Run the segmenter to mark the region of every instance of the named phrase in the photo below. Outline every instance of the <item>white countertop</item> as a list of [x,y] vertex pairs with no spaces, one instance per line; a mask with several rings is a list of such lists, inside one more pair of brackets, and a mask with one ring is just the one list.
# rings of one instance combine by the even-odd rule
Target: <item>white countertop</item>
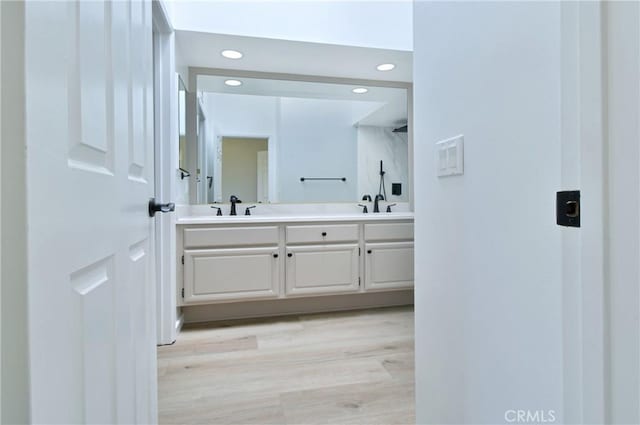
[[380,221],[403,220],[413,220],[414,216],[413,212],[396,212],[390,213],[380,212],[382,213],[319,215],[308,215],[304,214],[300,215],[255,215],[247,216],[243,215],[233,216],[198,215],[178,217],[176,221],[177,225],[200,224],[236,224],[285,223],[318,222]]
[[364,214],[358,203],[294,204],[257,204],[249,216],[244,215],[245,207],[251,204],[238,204],[237,209],[239,216],[229,216],[230,204],[216,204],[212,206],[222,208],[224,216],[215,216],[216,210],[210,205],[178,205],[176,209],[176,224],[180,225],[199,224],[252,224],[265,223],[340,222],[384,221],[395,220],[413,220],[414,216],[407,203],[398,203],[393,206],[394,212],[386,213],[386,202],[380,202],[380,213],[372,213],[373,203],[365,202],[369,208],[369,213]]

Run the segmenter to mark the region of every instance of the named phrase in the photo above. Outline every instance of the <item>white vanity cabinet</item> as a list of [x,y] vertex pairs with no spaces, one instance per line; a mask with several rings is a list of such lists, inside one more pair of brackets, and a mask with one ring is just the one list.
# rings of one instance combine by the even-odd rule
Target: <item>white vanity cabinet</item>
[[277,221],[261,224],[253,222],[226,224],[205,223],[178,225],[178,293],[181,306],[288,298],[300,298],[327,295],[353,294],[408,289],[413,288],[413,220],[369,220],[298,222]]
[[365,289],[368,291],[412,288],[414,284],[414,258],[413,223],[377,223],[373,224],[365,224],[364,228],[365,238]]
[[247,227],[185,227],[181,235],[184,248],[182,256],[183,274],[183,289],[181,294],[183,303],[222,302],[229,301],[277,298],[280,293],[281,269],[281,259],[279,245],[279,230],[277,226],[251,226]]
[[286,266],[286,294],[291,296],[300,295],[358,292],[360,284],[360,276],[359,247],[360,230],[358,224],[321,224],[317,225],[294,225],[286,226],[287,261]]

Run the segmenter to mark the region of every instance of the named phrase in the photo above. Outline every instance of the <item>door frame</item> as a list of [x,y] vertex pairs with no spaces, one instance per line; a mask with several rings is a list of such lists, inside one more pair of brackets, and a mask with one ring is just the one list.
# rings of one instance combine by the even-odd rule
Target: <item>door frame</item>
[[640,199],[639,151],[640,131],[640,47],[640,5],[636,2],[600,2],[602,20],[605,72],[603,76],[604,86],[603,104],[606,109],[604,130],[605,136],[605,176],[603,201],[605,210],[604,252],[605,264],[604,313],[605,321],[605,410],[603,423],[640,423],[640,292],[638,285],[640,278],[639,260],[640,254],[640,225],[639,221]]
[[[175,56],[175,34],[164,2],[155,0],[152,4],[154,55],[154,134],[155,192],[156,198],[163,202],[172,202],[177,193],[177,180],[179,176],[178,152],[176,141],[178,130],[178,101]],[[176,245],[176,232],[175,213],[157,215],[155,240],[156,256],[157,298],[157,343],[161,345],[174,343],[181,325],[181,321],[176,308],[176,263],[175,259]]]
[[[219,135],[215,135],[216,146],[218,146],[221,152],[223,139],[227,138],[250,139],[263,139],[267,140],[267,163],[270,164],[272,160],[275,164],[275,159],[277,156],[277,146],[275,138],[273,135],[266,135],[262,133],[235,133],[223,132]],[[277,190],[277,169],[273,168],[272,175],[268,174],[267,185],[267,189],[269,197],[269,203],[278,203]],[[229,201],[221,198],[219,202],[227,202]],[[222,183],[219,179],[220,189]]]
[[2,66],[0,76],[1,95],[0,102],[0,120],[2,124],[0,149],[1,155],[0,216],[1,248],[2,254],[0,264],[1,293],[0,316],[1,333],[0,354],[1,361],[0,392],[0,423],[30,423],[30,397],[27,299],[28,295],[27,230],[26,132],[25,29],[25,2],[0,2],[0,49]]
[[196,126],[196,155],[197,165],[195,170],[196,172],[196,184],[197,188],[196,199],[196,204],[207,203],[207,186],[206,177],[208,174],[208,169],[206,160],[207,154],[207,140],[209,136],[207,117],[207,113],[205,112],[204,101],[201,95],[196,95],[196,101],[197,105],[196,110],[197,113],[196,118],[197,121]]
[[582,194],[581,200],[583,215],[581,229],[562,228],[563,343],[564,423],[605,423],[607,354],[606,279],[605,235],[606,229],[606,159],[605,119],[606,113],[604,79],[606,61],[603,39],[606,29],[602,27],[603,6],[601,2],[562,2],[561,7],[561,47],[567,51],[563,53],[561,113],[563,117],[561,156],[562,165],[562,190],[580,189]]
[[[256,166],[257,172],[257,203],[269,203],[269,179],[268,154],[268,150],[266,151],[257,151],[257,162]],[[266,173],[266,179],[261,178]]]

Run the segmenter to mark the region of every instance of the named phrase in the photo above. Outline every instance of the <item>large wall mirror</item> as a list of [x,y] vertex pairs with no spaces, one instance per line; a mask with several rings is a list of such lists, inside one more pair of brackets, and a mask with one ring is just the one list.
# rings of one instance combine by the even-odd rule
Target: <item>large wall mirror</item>
[[393,202],[408,202],[410,198],[408,103],[408,86],[401,83],[385,86],[344,84],[264,78],[250,78],[231,75],[200,75],[196,76],[197,88],[197,128],[195,137],[197,144],[197,193],[191,195],[192,203],[228,202],[231,195],[235,195],[244,202],[265,203],[356,202],[366,195],[386,194],[386,200]]

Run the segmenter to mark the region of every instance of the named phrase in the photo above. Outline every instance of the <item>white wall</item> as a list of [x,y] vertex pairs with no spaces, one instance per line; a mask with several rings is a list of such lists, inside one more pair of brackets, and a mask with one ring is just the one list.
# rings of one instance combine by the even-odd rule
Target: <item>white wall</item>
[[[352,117],[353,107],[350,102],[319,99],[282,98],[281,103],[278,130],[278,187],[280,201],[292,203],[307,202],[354,202],[358,200],[357,187],[357,133]],[[338,181],[300,181],[300,177],[346,177],[346,182]]]
[[608,304],[610,332],[609,377],[610,401],[608,423],[640,423],[640,291],[638,283],[640,279],[640,198],[640,80],[640,5],[636,2],[612,2],[607,4],[606,23],[608,29],[607,50],[609,64],[607,84],[608,104],[608,117],[609,215],[608,220],[609,232],[609,271]]
[[176,29],[183,30],[322,43],[412,51],[412,2],[408,0],[376,1],[368,0],[346,1],[326,1],[313,0],[292,2],[279,0],[266,2],[253,0],[219,1],[195,1],[184,0],[169,2],[169,7],[172,12],[172,21]]
[[229,136],[244,136],[249,137],[274,134],[276,132],[277,98],[268,96],[238,95],[233,94],[205,93],[207,100],[207,115],[213,123],[218,135]]
[[222,195],[222,137],[217,135],[214,128],[214,123],[211,122],[213,139],[212,140],[211,158],[212,164],[214,181],[211,190],[212,192],[209,198],[210,202],[223,202]]
[[[219,148],[219,138],[224,136],[231,137],[269,138],[269,156],[268,160],[270,164],[275,164],[277,160],[278,144],[278,118],[280,101],[277,97],[244,95],[234,95],[215,93],[204,93],[206,113],[215,137],[213,155]],[[215,202],[228,202],[228,198],[223,200],[219,186],[222,177],[219,171],[215,171],[214,179],[215,191]],[[269,177],[269,190],[271,201],[277,201],[276,185],[277,179],[277,169]]]
[[[206,197],[205,202],[209,203],[214,201],[215,185],[220,176],[216,175],[220,168],[216,166],[218,155],[218,138],[215,132],[214,123],[209,119],[206,123],[207,127],[206,154],[205,160],[207,173],[206,174],[204,183],[206,187]],[[208,176],[213,177],[213,181],[210,187],[209,185]],[[204,100],[206,105],[207,100],[205,95]]]
[[[393,128],[366,126],[359,126],[357,131],[358,145],[358,189],[357,193],[360,199],[365,193],[374,197],[378,193],[380,177],[379,172],[379,163],[382,159],[385,173],[385,183],[388,202],[409,202],[408,173],[408,133],[393,133]],[[402,194],[398,196],[392,195],[392,183],[402,183]]]
[[[207,116],[212,123],[216,137],[234,137],[269,138],[268,163],[277,165],[269,172],[269,195],[272,202],[353,202],[359,199],[357,191],[357,148],[357,130],[354,126],[355,117],[360,117],[365,104],[359,102],[313,99],[283,98],[266,96],[238,95],[206,93]],[[301,182],[299,177],[346,177],[348,181]],[[216,201],[225,202],[229,200],[216,196]]]
[[198,111],[197,142],[197,167],[196,172],[198,176],[197,189],[197,203],[206,203],[208,198],[207,174],[209,175],[208,165],[209,163],[208,157],[212,126],[209,121],[205,105],[204,97],[204,93],[198,93],[198,102],[201,107]]
[[[178,169],[181,165],[178,150],[175,154],[176,155],[175,168],[175,195],[173,199],[176,204],[190,204],[189,189],[189,178],[182,179],[181,173]],[[176,122],[178,127],[176,137],[177,138],[179,134],[184,134],[185,144],[185,149],[187,149],[186,127],[186,123],[181,123],[177,116],[181,113],[185,113],[179,111],[186,111],[186,103],[187,97],[185,94],[185,99],[181,99],[176,93],[176,99],[180,106],[175,108]],[[176,66],[176,90],[178,90],[178,76],[181,78],[186,87],[188,87],[186,78],[188,77],[188,72],[185,70],[180,71]],[[184,152],[184,162],[187,163],[187,152]],[[172,38],[175,39],[175,37],[172,33]],[[172,41],[175,47],[175,40]],[[175,143],[179,143],[177,139]]]
[[[174,199],[176,204],[190,204],[189,183],[189,178],[182,179],[180,172],[176,169],[175,176],[175,183],[176,191]],[[175,53],[174,62],[176,63],[176,72],[179,76],[187,89],[189,86],[189,82],[188,67],[182,66],[178,66],[177,63],[181,63],[179,59],[180,54],[179,49],[173,49]],[[182,129],[183,133],[186,138],[186,129]],[[194,169],[193,173],[194,179],[196,174]],[[164,2],[168,7],[169,3]],[[182,105],[186,109],[186,105]],[[179,166],[179,162],[177,162],[177,166]],[[176,37],[173,34],[172,37]]]
[[[561,125],[560,95],[561,65],[560,3],[416,2],[414,6],[414,69],[416,257],[416,390],[418,423],[505,423],[505,411],[510,409],[555,410],[556,421],[562,424],[563,388],[561,241],[554,215],[555,192],[560,189]],[[457,177],[436,178],[434,143],[458,134],[465,135],[465,175]]]

